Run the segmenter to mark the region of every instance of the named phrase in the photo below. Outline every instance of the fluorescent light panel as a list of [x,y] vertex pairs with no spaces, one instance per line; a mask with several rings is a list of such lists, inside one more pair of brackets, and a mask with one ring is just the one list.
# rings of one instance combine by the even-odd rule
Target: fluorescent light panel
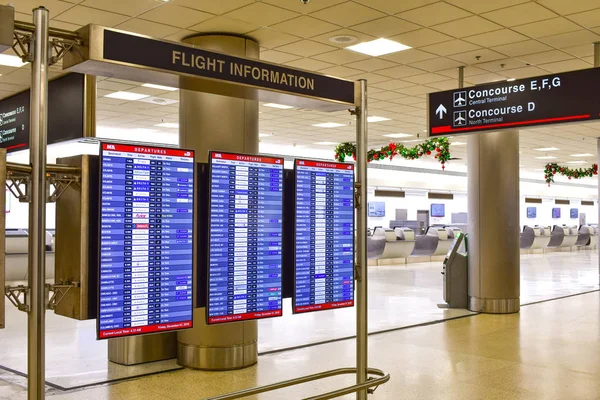
[[411,134],[400,133],[396,133],[394,134],[387,134],[383,135],[384,137],[397,138],[401,138],[414,136]]
[[568,164],[584,164],[587,162],[582,160],[581,160],[579,161],[570,161],[566,163]]
[[397,52],[409,49],[412,47],[387,39],[381,38],[370,41],[357,44],[352,46],[346,47],[346,49],[364,54],[375,57],[383,55]]
[[391,119],[389,118],[381,117],[377,116],[369,116],[367,119],[368,122],[378,122],[387,121]]
[[166,86],[159,85],[148,83],[146,83],[142,85],[144,87],[162,90],[169,91],[177,91],[178,89],[178,88]]
[[317,142],[313,144],[320,145],[335,145],[339,144],[336,142],[332,142],[325,141],[321,142]]
[[270,137],[274,135],[271,133],[259,133],[259,137]]
[[135,101],[135,100],[139,100],[151,96],[132,92],[117,91],[119,92],[114,92],[109,94],[105,96],[104,97],[117,99]]
[[0,65],[19,68],[26,64],[26,63],[22,61],[20,57],[12,55],[2,54],[0,54]]
[[291,106],[285,105],[273,103],[265,103],[267,104],[263,104],[263,106],[280,109],[291,109],[295,107]]
[[465,145],[468,143],[462,142],[451,142],[450,145],[454,146],[458,146]]
[[179,128],[179,124],[177,123],[161,123],[154,126],[160,127],[167,128],[172,128],[176,129]]
[[537,159],[543,160],[556,159],[556,157],[552,156],[541,156],[539,157],[534,157]]
[[327,122],[325,123],[313,124],[312,126],[316,127],[325,128],[331,128],[342,127],[346,125],[344,124],[332,122]]
[[557,151],[561,149],[554,147],[548,147],[546,148],[540,148],[534,149],[537,151]]
[[593,155],[594,154],[586,153],[582,153],[580,154],[572,154],[571,157],[592,157]]

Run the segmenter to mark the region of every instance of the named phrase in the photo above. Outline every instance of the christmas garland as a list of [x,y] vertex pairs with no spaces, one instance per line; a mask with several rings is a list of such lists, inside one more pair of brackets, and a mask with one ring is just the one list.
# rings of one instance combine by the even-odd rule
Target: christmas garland
[[[367,154],[367,162],[382,160],[388,158],[392,161],[395,156],[400,156],[406,159],[415,160],[425,155],[430,156],[432,152],[436,152],[435,156],[441,164],[443,169],[445,169],[445,163],[450,160],[450,142],[446,137],[441,138],[434,138],[426,141],[412,148],[408,148],[400,143],[392,143],[377,150],[369,150]],[[342,143],[336,146],[335,153],[335,159],[343,163],[347,157],[351,157],[356,161],[356,145],[353,143]]]
[[567,167],[561,166],[555,163],[545,165],[544,171],[545,175],[545,179],[550,187],[550,183],[554,183],[554,177],[557,173],[564,176],[567,176],[569,180],[574,179],[581,179],[587,177],[591,177],[598,174],[598,164],[593,164],[590,168],[582,169],[583,168],[576,169],[572,169]]

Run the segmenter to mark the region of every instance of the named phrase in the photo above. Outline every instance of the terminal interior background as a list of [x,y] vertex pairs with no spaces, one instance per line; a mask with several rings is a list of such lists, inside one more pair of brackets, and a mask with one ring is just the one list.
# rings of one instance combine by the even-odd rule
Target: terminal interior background
[[[513,0],[491,1],[467,0],[420,0],[398,1],[376,0],[312,0],[308,5],[289,0],[168,1],[148,0],[117,1],[109,0],[15,0],[16,20],[31,21],[31,8],[44,4],[51,12],[51,26],[74,31],[89,22],[175,41],[196,33],[219,31],[245,35],[259,40],[261,59],[354,80],[365,77],[369,83],[369,148],[377,148],[395,141],[411,147],[426,140],[426,93],[457,88],[457,67],[465,65],[465,86],[593,67],[593,43],[600,40],[600,4],[595,0]],[[600,134],[600,122],[548,126],[521,130],[520,136],[520,218],[520,226],[565,226],[579,228],[582,213],[588,225],[598,225],[597,178],[574,180],[559,177],[549,187],[544,180],[544,164],[551,162],[583,168],[597,162],[596,142]],[[406,210],[406,220],[416,221],[418,210],[430,211],[432,203],[445,205],[445,217],[429,217],[429,226],[455,226],[452,214],[467,213],[467,136],[451,138],[452,159],[443,171],[433,158],[372,162],[369,167],[369,202],[385,202],[385,216],[368,218],[373,235],[376,227],[388,228],[398,209]],[[370,260],[369,330],[376,332],[469,315],[469,311],[437,307],[442,300],[442,257],[422,257]],[[178,145],[179,90],[117,79],[98,77],[96,137]],[[174,360],[133,367],[123,367],[106,361],[106,342],[95,340],[95,321],[72,321],[47,312],[47,381],[65,388],[178,368]],[[284,155],[289,169],[294,155],[332,160],[337,143],[353,141],[355,133],[354,118],[347,112],[323,113],[269,104],[260,104],[260,153]],[[593,239],[589,245],[521,251],[521,302],[525,304],[598,290],[598,252]],[[353,308],[291,317],[287,304],[282,318],[259,321],[259,354],[349,337],[355,334]],[[26,315],[7,306],[7,328],[0,332],[0,365],[15,371],[26,372]],[[0,100],[28,88],[31,74],[28,65],[4,65],[0,56]],[[377,58],[343,49],[350,44],[382,37],[400,42],[413,48]],[[48,162],[75,154],[98,154],[97,142],[90,140],[53,145],[48,148]],[[6,229],[27,229],[27,205],[7,199]],[[18,281],[25,280],[25,258],[17,254],[7,257],[7,273]],[[27,151],[9,154],[8,161],[27,163]],[[48,204],[47,229],[54,229],[54,207]],[[403,191],[406,197],[376,196],[381,191]],[[453,199],[429,199],[429,193],[452,195]],[[52,66],[50,77],[61,76],[60,66]],[[537,207],[536,218],[528,218],[526,209]],[[561,208],[561,218],[553,218],[552,208]],[[113,97],[122,91],[136,100]],[[579,209],[579,217],[571,218],[571,208]],[[557,205],[555,200],[569,200],[569,205]],[[531,204],[525,200],[538,199],[542,202]]]

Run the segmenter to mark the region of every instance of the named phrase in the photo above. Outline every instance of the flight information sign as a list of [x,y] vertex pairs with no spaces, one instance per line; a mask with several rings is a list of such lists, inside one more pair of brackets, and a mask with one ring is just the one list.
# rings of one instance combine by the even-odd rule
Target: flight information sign
[[102,339],[192,328],[193,287],[194,217],[194,152],[189,150],[121,144],[102,143],[100,162],[100,202],[100,244],[98,338]]
[[428,119],[430,136],[444,136],[490,130],[497,130],[549,124],[573,122],[583,122],[600,118],[600,68],[592,68],[581,70],[510,81],[503,81],[471,87],[428,94]]
[[213,324],[282,316],[282,260],[283,174],[284,160],[280,158],[213,152],[210,152],[209,242],[207,324]]
[[301,160],[296,159],[295,164],[296,177],[295,268],[293,307],[294,313],[298,313],[354,306],[354,165],[350,164]]

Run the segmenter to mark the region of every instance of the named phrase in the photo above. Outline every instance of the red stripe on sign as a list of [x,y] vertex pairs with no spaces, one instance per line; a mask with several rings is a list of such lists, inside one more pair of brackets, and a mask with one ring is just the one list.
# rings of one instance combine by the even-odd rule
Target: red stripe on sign
[[592,116],[589,113],[584,115],[570,116],[526,121],[514,122],[473,127],[457,128],[451,128],[451,126],[446,126],[436,127],[432,128],[431,133],[434,135],[446,133],[459,132],[472,131],[503,127],[524,125],[533,124],[549,123],[554,122],[574,120],[588,119]]
[[25,147],[28,145],[25,143],[21,143],[23,144],[18,144],[10,146],[5,149],[9,150],[15,149],[18,148]]

